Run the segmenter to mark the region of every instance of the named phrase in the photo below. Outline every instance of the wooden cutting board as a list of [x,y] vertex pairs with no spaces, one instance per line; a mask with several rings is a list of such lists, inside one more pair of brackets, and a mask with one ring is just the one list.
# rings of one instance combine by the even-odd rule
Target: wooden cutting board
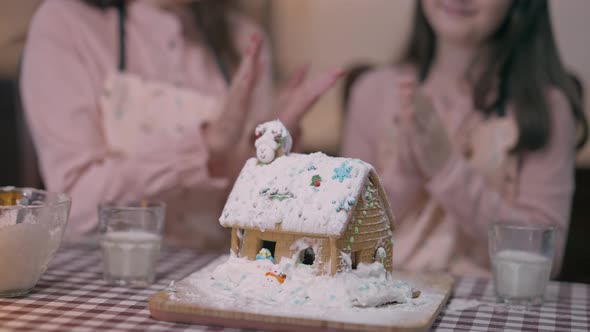
[[[407,281],[423,292],[417,300],[419,305],[412,306],[405,304],[393,304],[376,309],[365,309],[359,308],[355,313],[361,322],[355,322],[355,318],[349,318],[344,322],[334,317],[319,317],[290,316],[292,317],[271,315],[268,311],[272,312],[272,307],[263,313],[257,312],[249,312],[248,308],[226,305],[222,308],[206,300],[197,300],[193,298],[189,301],[182,297],[181,293],[186,284],[183,280],[177,283],[173,291],[163,290],[152,296],[149,301],[149,308],[151,315],[155,319],[174,322],[221,326],[225,327],[288,331],[335,331],[390,331],[427,331],[433,323],[442,308],[447,301],[451,293],[454,281],[452,277],[448,275],[401,273],[394,273],[394,278]],[[369,313],[362,310],[378,310],[380,317],[386,319],[366,319],[375,313]],[[190,292],[195,294],[200,291],[191,286]],[[209,264],[220,264],[218,260]],[[366,314],[364,318],[360,316]]]

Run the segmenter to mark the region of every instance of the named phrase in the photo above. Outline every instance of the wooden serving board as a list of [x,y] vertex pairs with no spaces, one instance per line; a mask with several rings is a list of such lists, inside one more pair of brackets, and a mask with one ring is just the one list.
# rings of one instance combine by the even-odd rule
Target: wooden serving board
[[[418,305],[400,304],[393,304],[383,307],[365,309],[361,308],[355,309],[355,314],[358,321],[346,314],[346,321],[332,316],[338,316],[337,312],[331,311],[336,315],[327,315],[323,317],[306,317],[306,315],[294,313],[292,317],[286,316],[271,315],[272,307],[266,312],[253,312],[247,308],[229,305],[218,306],[205,299],[188,301],[179,296],[182,291],[184,281],[180,281],[174,291],[166,290],[161,291],[152,296],[149,301],[149,309],[152,317],[159,320],[183,323],[189,323],[237,328],[289,331],[300,331],[304,329],[308,331],[387,331],[391,332],[404,331],[427,331],[433,323],[442,308],[446,303],[451,293],[454,282],[452,276],[441,274],[419,274],[396,272],[394,278],[408,281],[423,293],[416,300]],[[193,286],[190,290],[193,294],[200,292]],[[219,264],[219,259],[209,264]],[[422,305],[419,301],[424,298]],[[380,315],[375,316],[376,312]]]

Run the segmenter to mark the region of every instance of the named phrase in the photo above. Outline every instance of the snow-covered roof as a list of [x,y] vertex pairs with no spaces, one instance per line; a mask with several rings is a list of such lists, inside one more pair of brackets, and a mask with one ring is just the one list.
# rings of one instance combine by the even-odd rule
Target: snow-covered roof
[[370,174],[376,175],[372,166],[358,159],[330,157],[322,153],[312,154],[292,154],[280,157],[268,164],[259,164],[257,158],[252,158],[246,162],[230,194],[220,218],[221,225],[228,227],[237,227],[249,229],[272,230],[278,229],[288,232],[335,236],[341,235],[344,231],[350,214],[363,188],[365,181]]

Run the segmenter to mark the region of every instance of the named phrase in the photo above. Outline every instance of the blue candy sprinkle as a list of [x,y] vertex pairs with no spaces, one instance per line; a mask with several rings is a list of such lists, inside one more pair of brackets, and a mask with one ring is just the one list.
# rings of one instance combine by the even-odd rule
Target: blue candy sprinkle
[[352,166],[348,165],[348,163],[347,162],[343,162],[340,166],[334,169],[334,174],[331,179],[336,179],[341,183],[347,178],[351,178],[351,176]]

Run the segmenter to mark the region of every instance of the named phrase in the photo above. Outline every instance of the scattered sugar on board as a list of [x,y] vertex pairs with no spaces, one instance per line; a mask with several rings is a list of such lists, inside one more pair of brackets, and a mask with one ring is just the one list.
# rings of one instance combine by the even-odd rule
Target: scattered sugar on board
[[[284,258],[276,265],[264,260],[250,261],[244,258],[224,257],[175,284],[174,291],[169,293],[171,298],[181,302],[205,305],[209,308],[240,311],[258,314],[286,316],[366,324],[413,324],[412,316],[418,318],[423,317],[425,313],[433,312],[445,295],[426,288],[421,288],[422,294],[416,299],[411,298],[411,285],[403,281],[393,279],[379,263],[367,264],[359,264],[359,268],[351,273],[342,273],[335,276],[316,276],[312,267],[301,264],[295,264],[293,259]],[[287,275],[283,283],[278,282],[280,274]]]
[[471,299],[464,299],[457,298],[450,300],[448,304],[445,308],[444,310],[449,311],[462,311],[471,309],[475,309],[483,304],[485,304],[480,301]]

